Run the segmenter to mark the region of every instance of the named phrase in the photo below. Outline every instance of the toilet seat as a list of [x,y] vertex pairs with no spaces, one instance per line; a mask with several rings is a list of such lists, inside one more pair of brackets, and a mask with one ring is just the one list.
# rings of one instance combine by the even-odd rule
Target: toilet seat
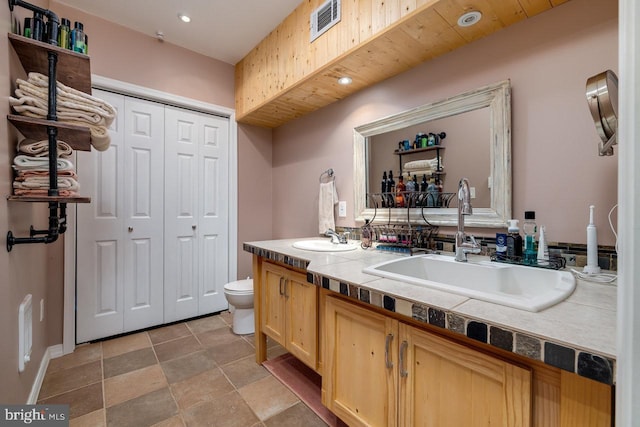
[[224,289],[226,293],[233,294],[248,294],[253,293],[253,279],[246,279],[244,280],[240,280],[228,283],[224,285]]

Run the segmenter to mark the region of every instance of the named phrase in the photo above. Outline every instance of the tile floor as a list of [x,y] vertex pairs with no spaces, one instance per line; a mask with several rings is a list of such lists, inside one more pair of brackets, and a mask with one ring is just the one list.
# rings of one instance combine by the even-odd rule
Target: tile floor
[[[175,426],[275,427],[327,426],[322,420],[263,367],[255,363],[253,335],[240,337],[231,332],[231,313],[220,314],[94,343],[78,346],[73,353],[50,361],[39,395],[38,403],[70,404],[70,426],[110,427]],[[268,358],[276,357],[286,351],[280,346],[269,342]]]

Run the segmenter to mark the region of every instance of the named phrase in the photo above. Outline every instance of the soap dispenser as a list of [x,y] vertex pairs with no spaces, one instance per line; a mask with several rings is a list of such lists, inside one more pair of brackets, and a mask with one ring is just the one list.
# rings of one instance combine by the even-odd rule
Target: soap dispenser
[[509,222],[507,240],[507,259],[518,260],[522,257],[523,253],[523,242],[518,225],[519,221],[516,219],[510,219]]

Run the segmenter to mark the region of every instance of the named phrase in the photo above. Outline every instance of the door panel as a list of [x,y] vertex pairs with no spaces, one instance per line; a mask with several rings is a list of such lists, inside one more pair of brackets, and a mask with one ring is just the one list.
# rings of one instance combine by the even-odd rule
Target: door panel
[[94,150],[90,152],[76,151],[76,167],[82,194],[91,197],[92,204],[77,204],[77,221],[76,330],[76,342],[80,343],[99,338],[122,333],[124,322],[124,308],[122,296],[124,288],[124,221],[123,217],[124,183],[119,177],[123,175],[124,127],[121,118],[124,111],[124,96],[98,90],[94,90],[94,94],[110,103],[120,113],[109,129],[111,144],[107,151],[101,152]]
[[287,338],[286,342],[288,351],[313,369],[317,368],[318,331],[316,322],[310,322],[306,319],[317,319],[317,287],[313,284],[308,283],[305,275],[292,272],[288,272],[289,278],[286,285],[286,300],[287,314],[286,318]]
[[324,404],[350,426],[397,426],[396,388],[398,368],[397,353],[398,322],[387,317],[336,299],[328,296],[325,307],[325,319],[323,369]]
[[[228,148],[222,147],[223,137],[222,132],[226,132],[226,141],[228,146],[228,120],[166,106],[165,194],[168,201],[176,201],[165,205],[165,256],[169,259],[180,259],[179,263],[165,263],[165,321],[173,321],[222,310],[228,307],[222,287],[228,282],[228,237],[227,232],[228,224],[227,205],[228,169],[220,165],[228,163]],[[186,241],[191,242],[189,254],[181,249]]]
[[402,364],[407,374],[401,378],[400,401],[403,405],[401,412],[400,425],[427,426],[486,426],[491,425],[528,427],[531,422],[531,392],[532,386],[530,370],[521,368],[496,358],[401,323],[400,328],[401,339],[406,349]]
[[198,131],[200,136],[198,177],[197,184],[193,186],[198,189],[199,213],[198,222],[200,242],[200,289],[198,315],[209,313],[226,309],[228,305],[224,293],[224,286],[229,280],[228,258],[229,190],[229,119],[197,113],[200,125]]
[[164,256],[163,252],[164,202],[163,174],[164,158],[164,106],[153,102],[130,98],[125,98],[125,138],[124,181],[128,188],[124,203],[126,233],[124,270],[125,274],[124,301],[124,332],[131,331],[163,323],[163,274]]

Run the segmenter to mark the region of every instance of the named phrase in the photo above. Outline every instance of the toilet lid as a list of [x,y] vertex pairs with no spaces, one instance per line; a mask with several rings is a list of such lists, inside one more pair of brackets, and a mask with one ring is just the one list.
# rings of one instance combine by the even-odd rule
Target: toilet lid
[[228,291],[239,292],[244,292],[246,293],[253,292],[253,279],[246,279],[244,280],[240,280],[228,283],[224,285],[224,289]]

